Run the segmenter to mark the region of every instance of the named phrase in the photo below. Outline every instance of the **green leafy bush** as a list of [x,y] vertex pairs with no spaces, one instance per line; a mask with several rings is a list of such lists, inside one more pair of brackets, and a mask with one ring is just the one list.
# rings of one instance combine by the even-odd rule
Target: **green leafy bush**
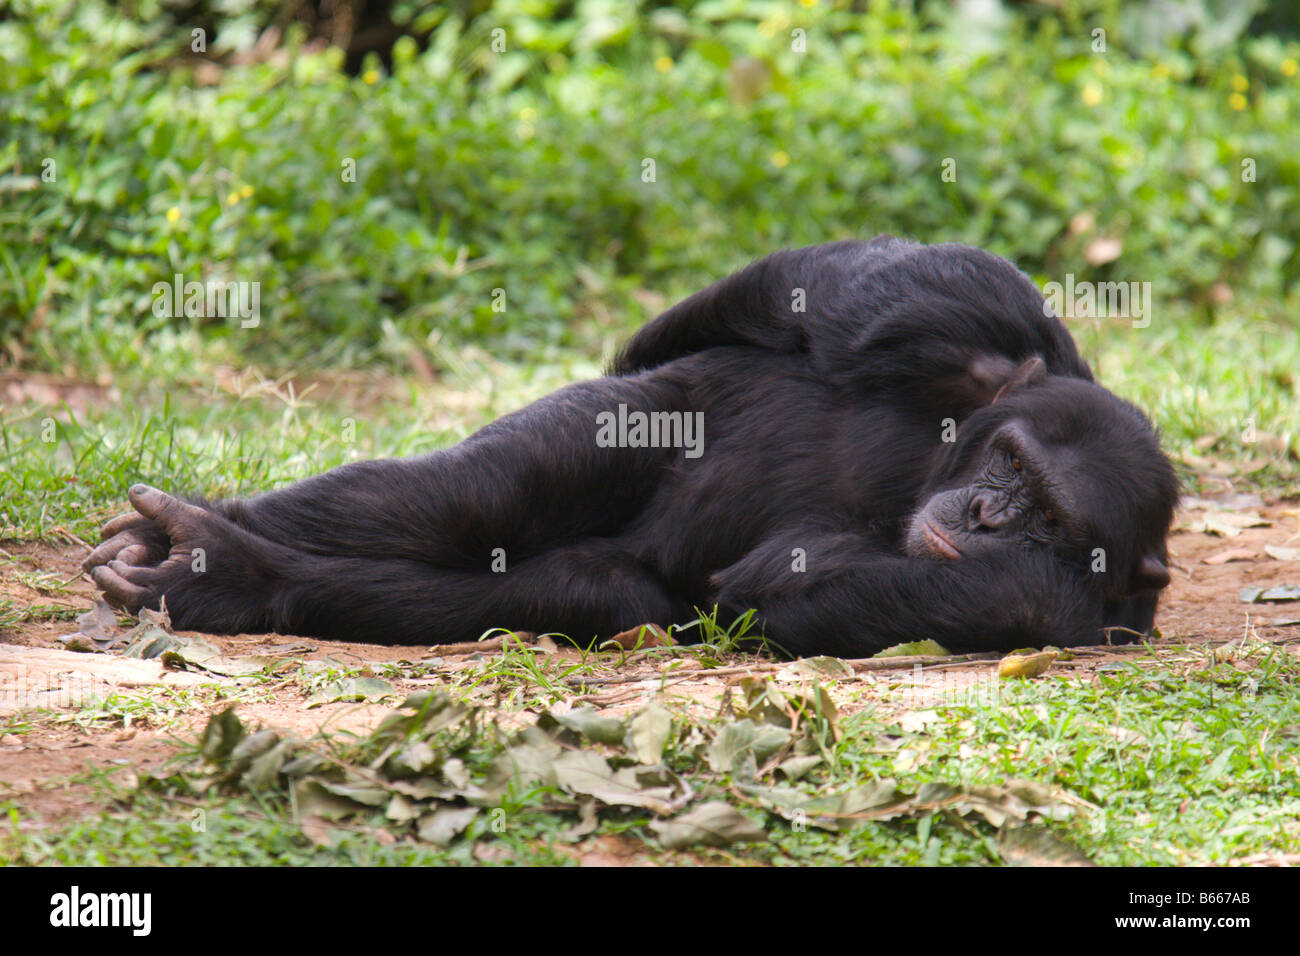
[[[1270,35],[1214,43],[1170,34],[1157,49],[1124,47],[1124,9],[1107,4],[965,20],[945,5],[926,5],[924,16],[878,4],[862,14],[843,5],[712,1],[661,9],[602,0],[571,5],[501,0],[469,20],[442,6],[412,4],[427,50],[406,37],[394,47],[391,71],[372,60],[358,77],[343,73],[341,51],[309,49],[292,30],[269,58],[221,69],[182,57],[191,35],[142,3],[133,18],[98,0],[20,0],[0,26],[0,202],[0,339],[11,360],[81,369],[146,362],[155,337],[195,329],[215,349],[274,360],[357,361],[394,336],[401,341],[484,339],[504,353],[591,339],[592,321],[626,329],[646,317],[640,286],[674,297],[774,247],[886,232],[985,245],[1038,274],[1151,281],[1159,297],[1213,302],[1226,288],[1281,302],[1300,277],[1300,174],[1291,121],[1300,108],[1299,46]],[[259,282],[262,324],[245,330],[236,319],[155,317],[152,288],[176,275]],[[1097,27],[1109,30],[1106,52],[1095,51]]]

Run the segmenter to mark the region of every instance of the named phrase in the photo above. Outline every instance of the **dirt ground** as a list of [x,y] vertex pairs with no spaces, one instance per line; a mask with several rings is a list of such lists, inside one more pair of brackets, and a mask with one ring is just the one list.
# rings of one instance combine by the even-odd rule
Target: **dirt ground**
[[[319,730],[366,731],[391,710],[391,703],[336,703],[307,708],[310,689],[294,676],[301,662],[332,661],[351,667],[375,666],[399,695],[436,685],[499,656],[499,645],[391,648],[272,635],[203,636],[226,656],[262,655],[286,661],[278,680],[224,677],[201,671],[168,669],[158,662],[67,650],[59,639],[78,630],[74,614],[90,609],[95,590],[78,569],[86,550],[80,546],[0,542],[0,607],[43,609],[45,618],[0,628],[0,799],[13,799],[40,826],[50,826],[100,808],[87,773],[92,768],[124,774],[154,770],[176,752],[178,741],[193,741],[211,714],[237,697],[242,718],[308,737]],[[1157,616],[1158,646],[1220,644],[1252,635],[1300,654],[1300,601],[1246,604],[1239,597],[1241,589],[1300,584],[1300,501],[1264,501],[1252,495],[1228,493],[1185,501],[1170,541],[1173,582]],[[610,666],[588,681],[582,696],[559,704],[558,709],[587,702],[616,711],[630,711],[661,694],[713,714],[731,686],[752,672],[790,681],[837,678],[804,665],[737,658],[736,664],[703,671],[688,657],[667,671],[668,657],[653,651],[624,656],[607,652]],[[993,680],[994,662],[919,663],[916,659],[851,662],[838,676],[836,703],[846,710],[873,705],[903,714],[930,706],[942,696]],[[1070,662],[1053,665],[1084,673],[1139,652],[1131,648],[1084,649]],[[155,706],[94,719],[94,701],[110,697],[153,699]],[[579,659],[576,651],[541,640],[535,651],[559,664]],[[408,661],[415,676],[395,678],[382,664]],[[484,704],[500,698],[502,687],[481,686]]]

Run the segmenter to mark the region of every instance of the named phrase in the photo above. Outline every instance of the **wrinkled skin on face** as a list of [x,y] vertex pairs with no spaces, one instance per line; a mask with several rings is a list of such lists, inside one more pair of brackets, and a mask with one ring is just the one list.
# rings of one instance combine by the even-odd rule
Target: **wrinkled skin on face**
[[1113,602],[1162,588],[1169,583],[1164,542],[1177,498],[1177,481],[1147,420],[1137,409],[1090,382],[1034,375],[1028,377],[963,423],[956,442],[940,453],[936,475],[919,496],[919,504],[904,532],[902,547],[907,555],[943,561],[962,561],[1010,548],[1045,548],[1091,577],[1094,584]]
[[[1061,526],[1057,516],[1062,511],[1033,476],[1025,473],[1026,464],[1033,468],[1037,463],[1017,450],[995,447],[990,449],[978,473],[967,486],[935,493],[916,514],[909,529],[906,551],[914,556],[954,560],[985,553],[1023,542],[1034,542],[1050,546],[1057,540]],[[1011,443],[1006,438],[998,446]]]

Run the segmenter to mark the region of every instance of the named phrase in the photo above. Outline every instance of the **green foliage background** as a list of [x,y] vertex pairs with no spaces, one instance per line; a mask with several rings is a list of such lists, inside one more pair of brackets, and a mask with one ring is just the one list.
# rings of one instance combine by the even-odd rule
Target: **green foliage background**
[[[667,5],[609,0],[394,4],[394,16],[427,41],[399,40],[388,67],[373,57],[356,76],[343,72],[343,56],[290,27],[271,56],[247,55],[279,3],[219,3],[207,63],[189,55],[191,29],[173,6],[153,0],[116,5],[97,0],[11,0],[0,4],[0,339],[7,362],[71,371],[132,366],[191,326],[216,353],[286,364],[370,361],[387,350],[477,338],[507,357],[556,343],[599,351],[601,334],[621,336],[668,301],[776,247],[883,233],[975,243],[1010,257],[1043,281],[1062,276],[1152,282],[1156,299],[1213,311],[1231,292],[1275,320],[1292,314],[1300,271],[1300,171],[1294,119],[1300,112],[1300,43],[1271,29],[1287,18],[1254,4],[1175,3],[1182,17],[1159,16],[1154,4],[968,5],[725,0]],[[245,331],[236,320],[155,318],[151,288],[175,275],[261,282],[261,327]],[[1094,268],[1086,254],[1098,237],[1122,242],[1120,258]],[[506,290],[507,312],[492,311],[492,289]],[[356,160],[357,182],[339,176],[347,158]],[[941,181],[944,160],[955,160],[956,182]],[[1106,52],[1094,52],[1095,29],[1105,30]]]

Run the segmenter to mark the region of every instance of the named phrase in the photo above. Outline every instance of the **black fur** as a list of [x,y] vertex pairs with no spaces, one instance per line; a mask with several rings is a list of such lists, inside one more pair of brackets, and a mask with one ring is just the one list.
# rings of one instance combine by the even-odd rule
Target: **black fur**
[[[884,237],[776,253],[676,306],[634,335],[606,378],[570,386],[486,427],[455,447],[414,459],[355,463],[254,498],[194,506],[139,486],[131,491],[140,516],[115,520],[87,564],[112,601],[133,609],[165,598],[176,626],[222,632],[266,630],[388,644],[470,641],[492,626],[564,633],[581,641],[648,622],[681,622],[718,603],[724,620],[756,607],[770,639],[789,654],[867,655],[898,642],[932,638],[954,651],[1097,642],[1103,627],[1150,628],[1177,486],[1150,425],[1140,412],[1094,384],[1063,324],[1048,314],[1033,282],[1002,259],[960,245],[921,246]],[[703,454],[693,458],[682,448],[598,447],[597,417],[622,405],[633,411],[703,413]],[[1003,477],[1006,434],[1020,435],[1033,458]],[[1069,510],[1045,525],[1036,505],[1045,495]],[[203,548],[204,570],[193,570],[194,548]],[[938,561],[950,545],[962,556]],[[506,571],[491,568],[503,549]]]

